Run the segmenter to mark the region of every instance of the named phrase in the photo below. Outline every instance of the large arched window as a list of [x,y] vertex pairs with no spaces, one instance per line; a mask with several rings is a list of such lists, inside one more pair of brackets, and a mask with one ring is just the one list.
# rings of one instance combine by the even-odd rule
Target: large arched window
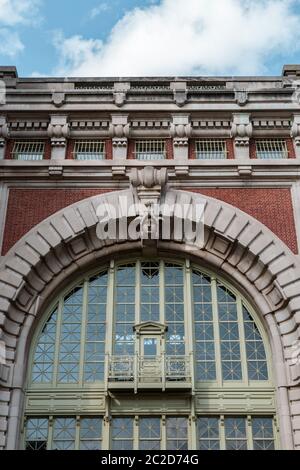
[[[31,354],[26,398],[25,445],[29,448],[83,448],[142,449],[272,448],[276,445],[277,431],[269,348],[263,328],[253,310],[237,291],[221,279],[189,262],[138,260],[128,263],[112,263],[98,272],[86,276],[65,292],[55,302],[35,335]],[[139,433],[133,432],[133,420],[138,424]],[[111,393],[115,397],[122,396],[122,400],[112,400]],[[163,413],[162,401],[167,411]]]

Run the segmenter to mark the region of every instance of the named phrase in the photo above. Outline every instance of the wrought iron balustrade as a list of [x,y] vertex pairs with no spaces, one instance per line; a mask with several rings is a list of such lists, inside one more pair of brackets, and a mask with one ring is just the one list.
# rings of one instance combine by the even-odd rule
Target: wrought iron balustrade
[[192,379],[191,368],[191,360],[189,356],[171,356],[162,354],[158,356],[143,356],[136,354],[135,355],[113,356],[115,355],[108,356],[108,369],[107,367],[108,382],[133,382],[138,385],[147,384],[161,384],[163,387],[169,383],[179,382],[184,383],[190,383]]

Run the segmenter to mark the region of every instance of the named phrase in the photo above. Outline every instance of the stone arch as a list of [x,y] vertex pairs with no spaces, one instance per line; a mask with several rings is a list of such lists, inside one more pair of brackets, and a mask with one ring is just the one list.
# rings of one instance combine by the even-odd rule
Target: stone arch
[[[0,340],[6,344],[7,360],[5,365],[0,366],[0,448],[15,448],[23,397],[24,375],[24,356],[26,352],[26,342],[35,318],[42,309],[48,295],[62,279],[85,267],[94,260],[117,252],[141,249],[141,241],[115,240],[100,240],[96,235],[98,220],[96,212],[99,206],[110,208],[119,207],[121,196],[130,204],[139,202],[140,195],[133,189],[93,197],[65,208],[36,226],[15,245],[2,260],[0,267]],[[294,353],[295,341],[299,341],[300,331],[300,268],[298,259],[273,233],[258,221],[229,205],[205,196],[204,224],[205,228],[205,239],[203,248],[192,252],[191,256],[200,263],[205,262],[234,280],[242,287],[255,302],[267,326],[275,358],[278,400],[284,448],[300,447],[300,428],[299,424],[300,410],[300,365],[290,363]],[[196,205],[198,196],[191,193],[169,189],[162,197],[161,202]],[[184,238],[179,241],[172,233],[169,241],[157,240],[156,250],[189,254]],[[137,204],[135,207],[131,217],[138,215]]]

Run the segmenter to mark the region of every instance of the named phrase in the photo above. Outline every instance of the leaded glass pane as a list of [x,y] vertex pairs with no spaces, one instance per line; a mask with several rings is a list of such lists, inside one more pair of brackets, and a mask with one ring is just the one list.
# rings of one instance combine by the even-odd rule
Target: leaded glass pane
[[125,265],[118,268],[116,274],[115,299],[114,318],[115,316],[113,349],[115,355],[132,355],[134,352],[134,332],[133,328],[135,323],[135,297],[136,275],[136,268],[135,263],[131,265]]
[[160,318],[159,291],[159,263],[141,263],[141,310],[140,317],[142,322],[150,321],[154,321],[158,322]]
[[246,422],[245,418],[235,417],[237,418],[225,418],[225,427],[226,449],[229,450],[247,450]]
[[252,418],[252,430],[254,450],[274,450],[274,441],[273,422],[272,418],[258,417],[260,418]]
[[100,275],[89,280],[88,287],[88,300],[86,326],[85,351],[84,376],[84,381],[90,383],[104,380],[104,374],[105,349],[106,327],[106,310],[107,298],[108,276],[107,272],[105,272],[100,274]]
[[160,422],[161,422],[160,418],[156,417],[143,417],[139,419],[139,450],[160,450],[161,434],[161,426]]
[[165,268],[165,313],[168,330],[166,334],[166,353],[171,356],[180,356],[185,355],[185,339],[184,306],[183,270],[181,266],[174,265],[166,263]]
[[45,325],[40,335],[38,343],[34,354],[32,372],[32,383],[51,383],[53,379],[54,360],[55,348],[56,337],[57,319],[57,308],[51,315],[49,319]]
[[59,352],[58,377],[58,381],[61,383],[77,383],[79,379],[80,348],[81,338],[82,319],[83,299],[83,285],[75,288],[72,292],[65,297],[62,312]]
[[76,422],[76,418],[57,418],[54,420],[53,431],[53,450],[74,450],[75,444]]
[[179,450],[181,451],[188,450],[188,419],[185,417],[168,417],[166,420],[166,428],[167,446],[167,450]]
[[133,450],[133,425],[134,419],[130,417],[122,417],[118,418],[112,418],[111,428],[112,450]]
[[80,450],[101,450],[102,428],[102,418],[82,418],[80,421]]
[[219,424],[219,419],[214,417],[199,417],[198,420],[198,430],[199,450],[220,450]]
[[259,331],[247,309],[243,306],[243,314],[245,335],[246,347],[247,362],[248,370],[248,376],[249,380],[268,380],[268,370],[265,349],[263,341]]
[[26,425],[26,450],[30,450],[39,451],[47,449],[48,431],[48,418],[32,418],[27,420]]
[[193,299],[194,303],[195,343],[196,375],[197,380],[203,381],[216,380],[215,352],[214,337],[211,285],[211,280],[199,272],[193,271],[192,280],[193,278]]
[[236,297],[227,288],[218,283],[217,290],[218,308],[219,328],[221,352],[222,371],[223,381],[237,381],[242,380],[241,353],[240,348],[240,340],[238,318]]

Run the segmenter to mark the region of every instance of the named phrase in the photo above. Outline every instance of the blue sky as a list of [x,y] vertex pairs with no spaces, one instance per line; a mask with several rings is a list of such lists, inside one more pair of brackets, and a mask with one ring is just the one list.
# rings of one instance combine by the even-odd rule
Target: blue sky
[[0,0],[0,65],[16,65],[20,76],[53,76],[57,75],[98,76],[183,75],[210,75],[280,74],[283,63],[300,63],[300,0],[14,0]]

